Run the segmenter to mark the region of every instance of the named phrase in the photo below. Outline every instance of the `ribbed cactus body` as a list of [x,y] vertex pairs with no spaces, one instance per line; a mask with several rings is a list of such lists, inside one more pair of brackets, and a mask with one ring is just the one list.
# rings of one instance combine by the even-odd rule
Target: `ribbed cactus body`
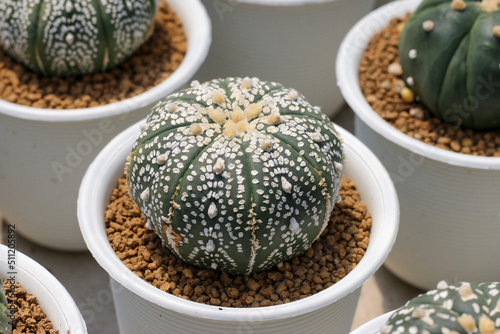
[[132,150],[127,173],[130,193],[154,230],[171,250],[186,262],[201,267],[242,275],[264,270],[306,251],[327,225],[332,208],[337,198],[343,166],[342,143],[331,121],[317,108],[311,106],[300,94],[277,83],[260,81],[256,78],[229,78],[194,85],[189,89],[171,95],[154,108]]
[[399,41],[399,54],[404,76],[408,85],[428,108],[434,114],[445,121],[475,129],[484,129],[500,127],[500,14],[496,0],[471,1],[455,0],[424,0],[406,24]]
[[3,281],[0,277],[0,334],[10,334],[12,331],[12,327],[10,323],[9,324],[10,319],[9,315],[8,301],[7,301],[5,289],[3,283]]
[[157,0],[2,0],[0,4],[0,43],[3,49],[15,59],[34,71],[44,75],[57,76],[73,76],[105,71],[118,65],[139,48],[147,39],[152,32],[157,5]]
[[382,334],[394,334],[398,333],[439,334],[445,333],[454,334],[496,334],[500,332],[500,282],[475,284],[463,282],[457,285],[448,285],[441,281],[436,290],[432,290],[413,299],[393,314],[381,330]]

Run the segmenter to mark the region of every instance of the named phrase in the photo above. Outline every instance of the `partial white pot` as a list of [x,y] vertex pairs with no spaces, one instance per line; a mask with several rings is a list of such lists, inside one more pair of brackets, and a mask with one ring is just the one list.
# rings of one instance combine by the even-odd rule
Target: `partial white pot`
[[183,62],[171,76],[150,90],[127,100],[102,106],[82,109],[65,110],[42,109],[19,105],[0,100],[0,210],[8,221],[16,225],[20,234],[41,245],[62,250],[85,250],[86,246],[81,235],[76,214],[76,204],[79,186],[87,167],[103,146],[119,132],[146,116],[158,101],[174,91],[183,87],[197,71],[206,57],[211,41],[211,24],[205,9],[199,0],[168,0],[168,3],[180,18],[187,37],[187,51]]
[[82,182],[78,203],[78,215],[83,236],[94,257],[110,276],[118,322],[121,333],[232,333],[239,332],[264,333],[349,333],[362,284],[381,266],[389,252],[397,234],[399,213],[397,196],[389,176],[377,158],[358,140],[346,131],[338,127],[344,140],[346,160],[345,176],[354,181],[373,218],[373,223],[368,249],[357,267],[343,279],[329,288],[310,297],[283,305],[254,308],[233,308],[212,306],[185,300],[162,291],[138,277],[123,264],[111,247],[106,234],[104,218],[106,207],[119,177],[123,175],[125,161],[135,140],[140,133],[139,122],[119,135],[107,145],[90,166]]
[[387,268],[407,282],[424,290],[432,290],[441,279],[450,282],[467,281],[477,282],[496,281],[500,276],[500,243],[498,239],[500,232],[500,157],[480,157],[447,151],[424,143],[408,136],[393,127],[376,114],[363,97],[358,80],[358,68],[362,54],[370,38],[387,24],[391,18],[402,16],[416,8],[421,0],[406,0],[391,3],[376,10],[356,24],[348,34],[342,44],[338,54],[337,67],[340,88],[346,100],[356,114],[355,133],[380,159],[389,172],[396,186],[401,206],[401,223],[399,235],[393,250],[386,263]]
[[340,92],[336,85],[335,60],[337,50],[344,36],[352,25],[374,8],[375,0],[215,0],[203,0],[213,24],[213,42],[207,60],[196,76],[201,80],[211,80],[219,77],[244,76],[255,76],[263,80],[271,80],[296,89],[307,97],[312,104],[320,106],[326,115],[332,118],[344,103]]
[[391,311],[377,317],[364,324],[353,331],[352,330],[351,334],[378,334],[382,333],[380,331],[382,327],[386,322],[392,314],[395,311]]
[[76,304],[68,292],[64,287],[52,274],[39,264],[32,259],[20,252],[4,245],[0,245],[0,276],[3,280],[7,280],[11,278],[18,283],[29,293],[37,297],[39,304],[55,328],[62,334],[70,333],[73,334],[83,334],[88,332],[82,316]]

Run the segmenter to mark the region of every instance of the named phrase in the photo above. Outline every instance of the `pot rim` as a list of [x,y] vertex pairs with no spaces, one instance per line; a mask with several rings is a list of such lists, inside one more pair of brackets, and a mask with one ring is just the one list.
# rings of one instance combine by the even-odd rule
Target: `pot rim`
[[[75,334],[87,333],[86,324],[74,300],[64,286],[46,269],[40,264],[17,249],[15,251],[15,272],[16,277],[22,275],[25,281],[18,281],[21,285],[38,298],[40,304],[47,314],[48,303],[54,303],[50,307],[55,307],[57,313],[61,314],[64,318],[64,323],[58,323],[62,326],[67,325],[69,330]],[[0,245],[0,263],[2,268],[2,276],[6,275],[2,277],[5,281],[9,275],[13,275],[8,268],[10,258],[8,254],[9,247],[5,245]],[[41,289],[36,291],[26,286],[31,286],[35,285]],[[56,329],[57,327],[57,320],[49,317]]]
[[256,5],[270,7],[289,7],[302,6],[320,4],[328,3],[333,2],[338,2],[341,0],[234,0],[237,4],[235,5],[241,4]]
[[445,150],[418,140],[409,136],[398,130],[380,117],[370,106],[362,94],[358,78],[358,67],[362,54],[373,34],[385,26],[391,18],[404,15],[416,9],[422,0],[398,0],[385,5],[373,11],[358,22],[346,35],[339,48],[336,64],[337,82],[344,98],[356,115],[368,126],[374,131],[388,140],[412,152],[429,159],[454,166],[490,170],[500,170],[500,157],[490,157],[469,155]]
[[188,301],[159,290],[136,275],[121,262],[111,247],[107,238],[103,221],[106,205],[109,201],[109,197],[118,177],[122,175],[126,157],[139,134],[141,121],[130,127],[114,138],[99,154],[89,167],[83,179],[80,189],[78,203],[78,216],[81,231],[87,245],[96,260],[109,274],[114,279],[134,293],[155,304],[173,311],[195,317],[226,321],[246,321],[250,319],[258,319],[262,321],[281,319],[311,312],[341,299],[357,289],[376,272],[386,259],[396,239],[399,221],[399,204],[395,188],[387,172],[380,162],[368,148],[350,133],[336,125],[344,141],[344,146],[350,150],[348,154],[355,155],[363,161],[363,166],[353,166],[364,170],[363,178],[374,179],[374,194],[364,195],[368,197],[381,198],[381,205],[376,207],[383,217],[376,228],[372,228],[370,244],[361,261],[346,277],[325,290],[298,301],[268,307],[242,308],[220,307]]
[[372,319],[364,324],[360,326],[350,333],[353,334],[360,334],[373,333],[377,334],[380,333],[381,328],[395,311],[394,310],[385,313]]
[[90,120],[120,115],[136,110],[158,101],[184,84],[194,75],[201,66],[208,54],[211,42],[211,22],[205,8],[199,0],[166,0],[170,6],[181,20],[187,39],[187,49],[184,59],[176,70],[166,79],[152,88],[140,94],[124,100],[100,106],[87,108],[55,110],[55,109],[31,107],[10,102],[0,99],[0,113],[16,118],[33,121],[52,122],[73,122]]

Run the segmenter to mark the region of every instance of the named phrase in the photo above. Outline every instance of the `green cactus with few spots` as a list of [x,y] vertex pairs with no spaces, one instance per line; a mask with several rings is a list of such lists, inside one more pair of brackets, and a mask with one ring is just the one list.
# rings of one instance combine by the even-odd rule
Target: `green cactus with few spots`
[[448,285],[444,282],[440,282],[437,288],[410,300],[406,305],[394,312],[381,330],[381,334],[441,334],[445,333],[452,334],[500,334],[500,282],[491,282],[478,284],[463,282],[457,285]]
[[5,289],[3,283],[3,281],[0,277],[0,334],[10,334],[12,331],[12,327],[10,323],[10,317],[7,298],[6,297]]
[[170,95],[154,108],[132,150],[126,170],[130,194],[151,226],[170,250],[184,261],[193,265],[239,275],[245,275],[264,270],[304,253],[327,226],[332,208],[337,200],[343,166],[342,142],[331,121],[316,107],[311,106],[297,91],[272,82],[260,81],[256,78],[227,78],[200,84],[195,81],[189,89]]
[[154,19],[157,9],[157,0],[2,0],[0,4],[0,44],[7,54],[37,73],[49,76],[76,76],[105,71],[117,66],[134,53],[150,36],[154,27]]
[[434,115],[447,122],[478,130],[496,128],[500,126],[500,13],[497,0],[470,1],[458,0],[424,0],[413,14],[405,26],[399,40],[399,54],[404,76],[408,85]]

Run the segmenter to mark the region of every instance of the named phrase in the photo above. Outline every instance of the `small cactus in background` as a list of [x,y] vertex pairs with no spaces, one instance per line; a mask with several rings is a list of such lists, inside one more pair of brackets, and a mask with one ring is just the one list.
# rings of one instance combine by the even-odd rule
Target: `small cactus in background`
[[10,316],[7,298],[6,299],[6,294],[2,279],[0,277],[0,334],[10,334],[12,331],[12,327],[10,323]]
[[469,1],[457,0],[424,0],[413,14],[403,30],[399,42],[399,57],[407,84],[428,108],[434,114],[445,121],[478,130],[500,127],[500,16],[498,0]]
[[381,334],[399,334],[404,333],[417,334],[496,334],[500,333],[500,282],[475,284],[464,282],[457,285],[447,285],[444,281],[439,283],[436,290],[432,290],[411,300],[404,306],[393,313],[381,330]]
[[341,140],[331,121],[317,108],[310,105],[300,93],[276,83],[260,81],[256,78],[228,78],[200,84],[195,81],[189,89],[171,95],[157,105],[147,119],[129,157],[126,171],[130,194],[151,226],[170,250],[185,262],[200,267],[241,275],[245,275],[264,270],[305,252],[327,226],[331,211],[337,200],[343,166],[343,154]]
[[0,44],[7,54],[37,73],[49,76],[75,76],[105,71],[117,66],[139,48],[150,36],[154,27],[154,19],[157,8],[157,0],[1,0],[0,5]]

